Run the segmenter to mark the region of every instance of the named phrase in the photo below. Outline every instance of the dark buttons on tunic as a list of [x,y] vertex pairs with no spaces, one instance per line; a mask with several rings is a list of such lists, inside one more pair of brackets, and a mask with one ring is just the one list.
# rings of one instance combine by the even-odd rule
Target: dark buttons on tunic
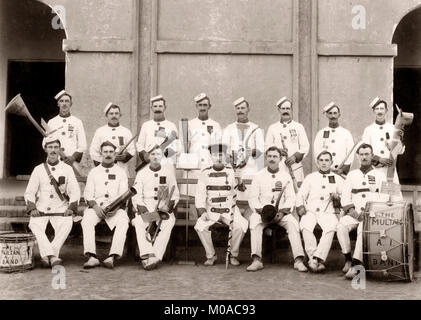
[[366,182],[362,182],[362,185],[366,185]]
[[383,128],[383,126],[380,126],[380,130],[384,129]]
[[324,199],[324,197],[322,197],[319,199],[323,201]]
[[205,133],[202,133],[202,136],[205,136]]
[[50,211],[52,209],[49,207],[48,206],[47,211]]
[[157,198],[155,195],[154,200],[158,200],[158,196]]
[[62,132],[62,135],[65,135],[65,132]]
[[333,128],[332,133],[335,133],[335,130]]
[[273,178],[277,177],[273,174],[272,177]]
[[271,200],[271,204],[274,204],[276,202],[273,200]]
[[286,128],[288,126],[285,124],[284,123],[283,128]]
[[384,138],[380,138],[380,141],[384,141]]
[[116,129],[117,128],[112,128],[112,131],[115,131]]
[[334,151],[332,154],[333,157],[337,155],[336,154]]
[[112,136],[112,139],[116,139],[116,137],[114,136]]
[[384,154],[384,151],[382,150],[379,152],[382,154]]
[[284,136],[283,139],[286,140],[287,138],[287,136]]
[[105,172],[108,173],[109,173],[109,169],[106,169]]
[[55,167],[52,167],[51,170],[54,171],[56,170]]
[[66,119],[63,119],[63,123],[67,122],[66,121]]
[[364,207],[361,207],[361,212],[362,212],[366,209]]
[[335,143],[335,140],[334,139],[330,142]]
[[52,195],[50,195],[51,200],[54,196]]
[[158,122],[157,125],[160,126],[160,122]]
[[205,125],[207,123],[203,122],[202,121],[202,125]]
[[366,198],[366,195],[364,194],[362,194],[362,198]]
[[336,168],[338,168],[338,165],[333,166]]
[[323,189],[325,189],[327,187],[323,185],[322,188]]
[[107,182],[106,180],[105,185],[108,185],[108,181]]
[[154,191],[158,191],[158,188],[156,187],[155,186]]
[[155,173],[154,176],[157,177],[158,177],[158,173]]
[[326,175],[323,175],[323,178],[326,178]]
[[105,194],[105,198],[108,198],[110,196],[107,194]]
[[101,202],[100,205],[101,207],[103,204],[103,202]]
[[319,212],[321,210],[318,208],[316,208],[316,212]]

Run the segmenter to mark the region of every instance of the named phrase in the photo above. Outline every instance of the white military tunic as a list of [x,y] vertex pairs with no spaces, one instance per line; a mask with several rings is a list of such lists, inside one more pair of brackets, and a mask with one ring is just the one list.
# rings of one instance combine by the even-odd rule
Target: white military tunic
[[[343,187],[341,203],[345,213],[348,213],[349,209],[353,207],[355,208],[356,212],[361,213],[365,208],[366,203],[370,201],[388,201],[389,198],[387,194],[380,193],[382,182],[386,182],[386,176],[379,170],[372,169],[364,173],[360,169],[349,171]],[[363,223],[348,215],[344,215],[339,221],[337,228],[337,236],[343,253],[346,254],[351,252],[351,248],[349,232],[357,227],[357,239],[353,257],[363,262],[362,247],[362,227]]]
[[[383,124],[378,124],[375,122],[364,129],[362,140],[363,142],[371,145],[373,149],[374,159],[379,158],[390,158],[390,152],[387,146],[387,143],[390,143],[393,138],[394,128],[394,124],[386,122]],[[387,177],[387,165],[376,169],[380,169]],[[399,183],[396,168],[394,171],[394,179],[395,183]]]
[[[221,127],[219,123],[209,118],[206,120],[201,120],[198,118],[188,121],[189,135],[189,153],[195,155],[198,160],[199,168],[197,169],[188,171],[188,178],[191,179],[198,178],[202,169],[212,166],[212,159],[208,147],[213,144],[219,142],[222,134]],[[196,191],[196,185],[190,183],[188,193],[190,196],[194,196]],[[180,191],[185,194],[188,192],[185,184],[180,186]],[[187,171],[183,170],[183,177],[187,179]]]
[[[283,137],[286,147],[288,150],[288,155],[289,157],[293,155],[297,152],[304,154],[303,159],[308,154],[310,147],[308,139],[303,125],[293,120],[291,120],[285,123],[282,123],[279,121],[269,126],[265,141],[265,150],[272,146],[275,146],[282,149],[283,148],[282,144],[281,137]],[[292,166],[297,182],[302,182],[304,178],[304,173],[301,160],[299,163],[294,163]],[[285,167],[283,169],[280,165],[280,167],[283,171]]]
[[[103,142],[108,141],[112,143],[117,147],[116,152],[117,154],[124,146],[133,136],[129,129],[125,127],[120,125],[116,127],[108,126],[108,124],[97,129],[92,140],[90,148],[90,155],[92,159],[97,162],[102,162],[102,157],[100,153],[100,147]],[[136,153],[134,140],[126,149],[126,150],[130,155],[135,156]],[[128,176],[128,163],[124,163],[118,160],[117,165],[124,169]]]
[[[144,151],[148,152],[153,147],[156,145],[159,145],[164,141],[165,137],[170,137],[172,130],[177,134],[177,139],[173,141],[167,148],[172,148],[177,154],[181,151],[179,142],[178,137],[178,132],[177,128],[175,124],[167,120],[157,122],[153,120],[148,120],[141,127],[139,136],[137,141],[136,146],[138,152]],[[164,166],[169,164],[174,165],[176,162],[176,155],[172,155],[168,158],[164,156],[161,161],[161,165]]]
[[[298,192],[296,204],[297,209],[304,205],[307,213],[301,218],[300,225],[304,239],[305,247],[307,254],[310,258],[315,257],[319,258],[325,261],[329,253],[338,221],[335,212],[331,198],[331,193],[341,195],[344,181],[340,176],[332,172],[326,173],[318,171],[310,174],[306,176]],[[323,232],[318,245],[316,238],[313,232],[316,224],[319,224]]]
[[[168,167],[162,167],[157,170],[152,170],[149,165],[137,173],[134,186],[138,193],[132,199],[133,204],[136,209],[139,205],[146,212],[155,212],[158,201],[158,189],[167,187],[169,193],[173,185],[175,188],[171,199],[174,203],[173,209],[179,201],[179,192],[175,176],[173,170]],[[153,246],[146,238],[146,230],[149,224],[144,222],[139,212],[131,223],[135,227],[140,257],[147,255],[153,254],[161,261],[165,252],[175,221],[174,213],[171,212],[168,220],[162,220],[159,233],[157,236]],[[163,203],[161,199],[160,209]]]
[[[87,178],[86,186],[84,192],[84,197],[89,206],[84,212],[84,215],[81,223],[83,232],[84,253],[96,253],[95,238],[95,227],[101,220],[92,208],[95,203],[103,209],[128,190],[128,179],[125,170],[114,164],[110,167],[105,167],[101,164],[90,171]],[[128,227],[129,219],[126,211],[122,209],[118,209],[116,213],[111,217],[104,219],[111,231],[116,228],[114,234],[110,251],[110,255],[115,254],[119,256],[123,254],[124,245],[126,238],[126,234]]]
[[206,257],[209,259],[215,255],[215,252],[209,227],[216,223],[221,216],[223,224],[230,225],[231,212],[234,211],[234,217],[232,235],[232,242],[231,253],[233,257],[237,257],[239,253],[239,249],[241,242],[248,227],[248,222],[241,214],[236,204],[236,194],[234,188],[236,183],[232,167],[226,167],[219,171],[215,170],[213,166],[203,170],[198,180],[198,184],[196,189],[195,202],[196,209],[202,208],[206,209],[208,220],[204,220],[204,214],[198,219],[195,228],[206,252]]
[[[33,171],[29,180],[24,196],[29,211],[36,208],[40,212],[46,214],[57,214],[64,213],[68,208],[77,214],[77,205],[80,198],[80,190],[72,167],[62,162],[52,165],[47,162],[52,175],[59,184],[59,188],[62,193],[66,193],[69,197],[69,201],[64,200],[60,200],[59,196],[51,183],[43,164],[36,166]],[[71,216],[41,216],[39,217],[31,217],[29,223],[29,227],[37,239],[41,257],[53,255],[59,257],[60,250],[72,228],[73,221]],[[54,240],[50,242],[45,233],[45,229],[49,221],[55,230],[55,235]]]
[[354,145],[353,137],[349,130],[348,130],[340,126],[336,128],[326,127],[322,129],[317,133],[315,138],[314,143],[313,153],[315,161],[317,161],[317,156],[323,151],[329,151],[332,155],[332,159],[333,161],[331,167],[332,170],[338,170],[340,164],[344,161],[344,165],[351,165],[355,156],[350,156],[348,161],[345,161],[349,153],[352,149]]
[[[235,155],[241,154],[239,159],[234,159],[238,164],[246,155],[246,150],[256,150],[262,155],[255,159],[250,154],[245,168],[237,169],[242,179],[252,179],[258,172],[264,168],[264,139],[263,130],[259,130],[257,124],[250,122],[244,123],[235,122],[229,125],[224,129],[222,142],[228,146],[227,152],[230,156],[234,150]],[[238,200],[249,200],[249,187],[244,192],[238,191]]]
[[[59,115],[49,120],[47,124],[50,130],[55,130],[63,126],[62,128],[52,134],[51,137],[55,138],[60,140],[62,150],[66,156],[70,157],[76,152],[81,153],[85,152],[87,148],[87,142],[85,133],[82,121],[76,117],[72,115],[65,117]],[[45,139],[44,137],[42,144],[44,147]]]
[[[271,205],[275,206],[280,191],[274,191],[275,184],[281,182],[282,188],[286,188],[279,205],[279,209],[284,208],[290,208],[292,213],[295,202],[295,194],[291,177],[286,173],[279,169],[276,173],[271,173],[267,167],[263,169],[253,178],[250,192],[249,205],[253,212],[250,218],[251,248],[251,256],[256,255],[262,258],[262,236],[263,230],[266,225],[262,222],[261,215],[256,211],[261,209],[266,205]],[[302,246],[298,221],[291,213],[283,216],[278,225],[286,229],[292,250],[294,259],[300,256],[304,256],[304,251]]]

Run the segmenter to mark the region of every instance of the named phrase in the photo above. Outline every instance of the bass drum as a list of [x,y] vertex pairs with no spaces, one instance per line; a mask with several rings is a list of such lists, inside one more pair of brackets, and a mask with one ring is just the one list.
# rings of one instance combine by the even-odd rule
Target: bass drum
[[365,209],[365,217],[363,225],[363,248],[364,264],[368,276],[380,280],[392,281],[401,280],[410,282],[413,281],[414,259],[414,221],[412,207],[411,203],[403,202],[394,202],[390,203],[380,202],[368,202]]

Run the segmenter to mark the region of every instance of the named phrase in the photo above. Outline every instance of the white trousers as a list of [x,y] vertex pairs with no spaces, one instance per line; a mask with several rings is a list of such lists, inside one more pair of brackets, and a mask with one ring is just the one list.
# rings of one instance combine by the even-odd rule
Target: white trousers
[[[241,214],[238,207],[234,207],[234,217],[232,234],[231,249],[231,255],[234,257],[238,257],[239,251],[240,246],[243,238],[248,227],[248,222]],[[196,231],[203,245],[208,259],[212,258],[215,254],[215,250],[213,244],[211,232],[208,228],[217,222],[214,220],[205,220],[202,215],[197,221],[194,228]],[[229,226],[230,220],[230,213],[221,213],[222,219],[222,223]]]
[[[114,216],[104,219],[111,231],[115,228],[110,251],[109,256],[114,254],[121,257],[123,253],[126,238],[127,230],[129,226],[129,219],[125,210],[119,209]],[[83,232],[83,236],[84,254],[89,253],[96,254],[95,233],[95,226],[102,220],[98,217],[92,208],[85,209],[83,218],[81,222]]]
[[[286,229],[291,247],[294,259],[300,256],[304,256],[304,252],[301,240],[300,234],[300,230],[298,221],[294,218],[292,214],[289,214],[284,216],[278,224],[282,227]],[[250,224],[251,246],[251,256],[255,255],[262,258],[262,243],[263,229],[268,225],[262,222],[260,213],[253,212],[250,218]]]
[[[71,230],[73,224],[73,220],[71,216],[64,217],[56,216],[43,216],[41,217],[30,217],[29,227],[37,240],[41,258],[43,258],[52,255],[58,257],[61,249]],[[51,243],[48,239],[45,232],[48,222],[50,222],[55,231],[55,235],[53,240]]]
[[[338,222],[336,215],[332,213],[316,213],[308,211],[301,219],[300,223],[300,227],[302,231],[305,247],[306,252],[309,258],[316,257],[321,259],[325,261],[327,257],[330,250],[331,246]],[[317,244],[317,240],[313,232],[316,224],[319,224],[322,230],[322,235],[320,239],[319,244]]]
[[350,231],[357,228],[357,238],[355,246],[353,258],[358,260],[362,262],[363,261],[362,246],[362,232],[363,222],[360,222],[348,215],[341,217],[337,226],[337,234],[338,240],[341,246],[342,252],[343,254],[347,254],[351,252],[351,244],[349,234]]
[[162,220],[160,228],[161,231],[158,234],[153,245],[146,239],[146,230],[149,224],[144,222],[140,215],[137,215],[131,222],[135,228],[140,257],[147,255],[154,254],[161,261],[163,257],[168,243],[171,235],[172,230],[175,224],[175,217],[173,213],[171,213],[168,220]]

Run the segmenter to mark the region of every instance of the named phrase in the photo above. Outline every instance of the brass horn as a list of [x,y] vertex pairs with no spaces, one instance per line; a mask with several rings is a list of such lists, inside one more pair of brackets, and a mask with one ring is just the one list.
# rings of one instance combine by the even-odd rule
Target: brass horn
[[43,136],[45,137],[48,135],[34,119],[31,115],[27,107],[20,94],[18,94],[8,103],[5,109],[5,112],[13,113],[14,114],[28,118],[30,121]]

